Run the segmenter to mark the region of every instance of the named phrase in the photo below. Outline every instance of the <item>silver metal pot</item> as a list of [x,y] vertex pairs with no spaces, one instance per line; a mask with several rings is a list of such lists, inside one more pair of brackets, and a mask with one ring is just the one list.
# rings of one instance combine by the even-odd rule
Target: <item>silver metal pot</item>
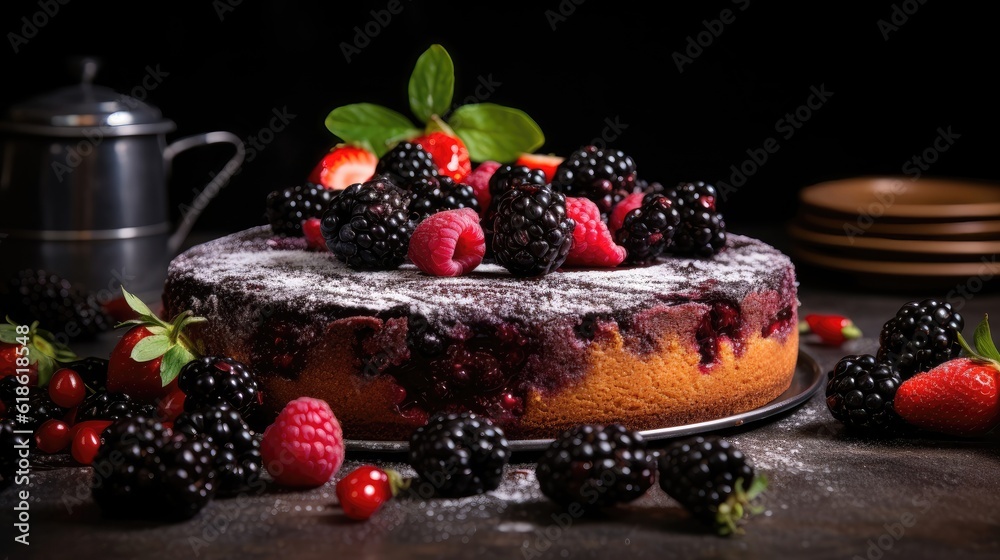
[[[199,213],[243,162],[245,150],[242,140],[230,132],[217,131],[180,138],[168,144],[165,136],[176,129],[175,123],[163,117],[159,109],[132,97],[93,83],[97,64],[90,60],[83,65],[82,83],[62,88],[10,107],[0,126],[0,280],[5,282],[20,270],[31,267],[55,273],[96,293],[105,290],[119,294],[123,284],[133,293],[159,296],[169,262],[181,247]],[[215,143],[232,144],[236,153],[188,205],[183,221],[176,227],[169,223],[168,179],[174,156],[185,150]]]

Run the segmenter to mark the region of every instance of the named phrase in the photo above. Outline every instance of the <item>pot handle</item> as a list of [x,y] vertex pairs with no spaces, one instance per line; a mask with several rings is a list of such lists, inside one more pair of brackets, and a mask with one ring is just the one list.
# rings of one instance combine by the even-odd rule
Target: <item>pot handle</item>
[[177,254],[197,219],[209,202],[228,182],[231,178],[240,168],[245,158],[246,153],[245,146],[242,140],[234,134],[226,131],[214,131],[181,138],[169,144],[164,151],[165,166],[167,170],[171,169],[173,159],[177,154],[195,147],[218,143],[227,143],[235,146],[236,152],[225,165],[197,195],[183,214],[181,222],[168,240],[168,250],[171,255]]

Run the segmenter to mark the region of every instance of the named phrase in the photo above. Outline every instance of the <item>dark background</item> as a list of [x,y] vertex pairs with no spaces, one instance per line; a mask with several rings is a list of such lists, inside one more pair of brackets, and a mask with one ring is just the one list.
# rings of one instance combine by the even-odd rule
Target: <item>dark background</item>
[[[868,2],[851,9],[840,3],[766,3],[756,0],[686,3],[594,0],[551,0],[527,3],[398,1],[402,11],[377,28],[371,11],[385,10],[391,2],[218,1],[193,3],[145,2],[143,15],[135,2],[49,2],[59,13],[42,17],[45,0],[3,4],[3,85],[0,96],[4,106],[77,80],[69,65],[72,56],[95,55],[104,61],[96,82],[126,93],[141,83],[149,65],[169,74],[146,98],[178,125],[168,140],[211,130],[228,130],[247,140],[267,128],[275,109],[295,115],[290,124],[259,150],[204,212],[196,227],[204,231],[230,231],[262,223],[264,198],[271,190],[299,183],[336,139],[324,128],[323,119],[335,106],[362,101],[378,103],[409,115],[405,87],[416,57],[432,43],[444,44],[456,64],[456,101],[474,95],[481,76],[500,84],[486,100],[524,110],[538,122],[547,136],[541,151],[563,155],[601,135],[610,120],[627,125],[609,144],[634,156],[641,176],[667,183],[697,179],[732,184],[731,170],[772,137],[780,148],[723,202],[730,228],[788,219],[794,211],[796,192],[804,185],[854,175],[901,174],[907,161],[931,146],[941,127],[961,135],[926,175],[997,180],[996,166],[996,21],[992,14],[939,1]],[[178,157],[171,182],[174,215],[230,156],[227,148],[207,148]],[[735,19],[679,73],[674,59],[727,8]],[[821,84],[831,95],[789,139],[776,128],[781,118],[800,107]],[[379,32],[347,62],[342,49],[367,24]],[[24,17],[46,23],[14,53],[11,32],[24,36]],[[894,22],[899,29],[880,30],[878,21]]]

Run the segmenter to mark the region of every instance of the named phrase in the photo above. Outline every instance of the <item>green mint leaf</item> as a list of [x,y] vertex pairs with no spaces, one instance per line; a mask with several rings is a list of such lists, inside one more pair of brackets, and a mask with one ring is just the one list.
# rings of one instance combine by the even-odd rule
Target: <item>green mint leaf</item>
[[468,148],[473,161],[495,160],[501,163],[513,163],[522,152],[533,152],[544,144],[545,138],[539,126],[523,111],[490,103],[460,105],[453,113],[448,122],[457,135],[461,138]]
[[330,112],[324,122],[329,131],[347,143],[358,143],[367,145],[380,157],[385,154],[394,142],[402,138],[415,136],[421,133],[407,117],[395,111],[378,105],[367,103],[358,103],[339,107]]
[[988,321],[988,315],[984,315],[982,322],[977,327],[974,333],[974,340],[977,353],[985,358],[996,362],[1000,362],[1000,353],[992,339]]
[[145,362],[150,361],[165,355],[170,350],[172,345],[169,336],[162,334],[147,337],[140,340],[133,348],[130,354],[131,359],[137,362]]
[[163,356],[160,367],[160,372],[162,385],[166,386],[178,376],[182,367],[195,358],[186,348],[181,345],[173,345]]
[[444,115],[450,107],[454,92],[455,78],[453,61],[445,49],[440,45],[434,44],[419,57],[411,74],[408,86],[408,92],[410,108],[416,117],[423,123],[427,123],[433,115]]
[[127,303],[131,309],[141,316],[146,317],[155,317],[155,315],[152,311],[141,299],[127,291],[123,286],[122,288],[122,292]]

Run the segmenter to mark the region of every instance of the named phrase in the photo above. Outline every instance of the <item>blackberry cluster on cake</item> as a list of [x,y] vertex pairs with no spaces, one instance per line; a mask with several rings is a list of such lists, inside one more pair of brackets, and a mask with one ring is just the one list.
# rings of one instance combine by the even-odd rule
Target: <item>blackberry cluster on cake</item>
[[375,171],[375,175],[388,175],[399,184],[404,185],[417,179],[435,177],[439,175],[437,166],[434,162],[432,154],[419,144],[414,142],[404,141],[398,143],[392,148],[379,158]]
[[494,200],[496,212],[491,240],[493,255],[497,262],[516,276],[538,276],[552,272],[564,263],[572,246],[575,222],[566,215],[565,195],[554,191],[547,186],[517,185]]
[[588,198],[596,203],[602,214],[607,214],[617,202],[627,195],[635,191],[638,176],[634,159],[621,150],[600,148],[594,145],[587,145],[573,152],[560,163],[552,180],[553,188],[570,196]]
[[469,185],[455,182],[450,176],[434,176],[415,179],[406,183],[405,187],[410,193],[409,211],[423,219],[430,215],[443,210],[466,208],[470,208],[479,212],[480,206],[473,187]]
[[353,268],[375,270],[388,270],[396,268],[405,261],[410,237],[416,224],[409,214],[410,193],[397,185],[389,175],[380,175],[369,181],[352,185],[337,194],[321,221],[321,230],[328,247],[338,259]]
[[714,186],[701,181],[680,184],[669,191],[667,195],[672,201],[680,216],[680,221],[669,245],[668,252],[678,256],[701,257],[710,257],[722,250],[726,243],[726,225],[722,214],[717,208],[717,191]]
[[657,258],[667,250],[681,222],[681,217],[671,198],[660,194],[649,194],[644,196],[640,207],[631,211],[626,215],[622,227],[616,233],[616,242],[627,250],[625,262],[632,264],[647,263]]

